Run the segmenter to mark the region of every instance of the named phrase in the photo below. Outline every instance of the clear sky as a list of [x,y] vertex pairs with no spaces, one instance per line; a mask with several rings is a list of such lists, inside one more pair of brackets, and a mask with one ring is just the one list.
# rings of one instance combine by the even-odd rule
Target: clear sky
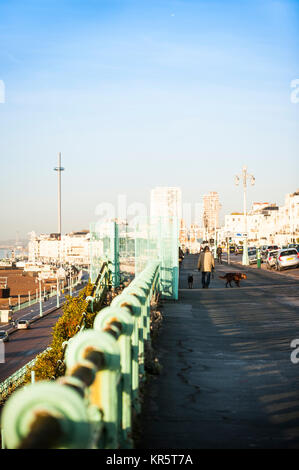
[[203,193],[218,190],[223,205],[222,214],[242,209],[242,191],[234,186],[234,176],[245,164],[256,177],[256,185],[249,189],[248,205],[253,201],[269,201],[283,204],[285,194],[298,189],[298,121],[299,105],[291,102],[291,81],[299,77],[299,0],[293,0],[83,0],[0,0],[0,79],[5,85],[5,102],[0,105],[1,240],[15,237],[17,232],[24,238],[29,231],[52,232],[57,230],[57,176],[53,169],[57,164],[57,153],[62,151],[62,164],[66,169],[62,176],[63,232],[89,227],[91,221],[96,220],[95,207],[102,202],[116,203],[118,194],[126,194],[129,202],[149,202],[150,189],[158,185],[181,186],[184,202],[200,202]]

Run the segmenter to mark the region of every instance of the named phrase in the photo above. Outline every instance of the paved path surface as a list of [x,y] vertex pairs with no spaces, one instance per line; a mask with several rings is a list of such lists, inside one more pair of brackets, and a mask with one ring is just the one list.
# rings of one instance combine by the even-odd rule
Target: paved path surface
[[[216,265],[216,273],[209,289],[200,289],[200,275],[196,270],[197,256],[189,255],[184,259],[180,275],[180,293],[178,302],[164,302],[164,325],[155,347],[163,370],[161,375],[154,377],[146,388],[146,393],[142,419],[143,435],[137,447],[142,448],[202,449],[207,448],[299,448],[299,364],[293,364],[290,359],[291,351],[290,344],[292,340],[299,337],[299,293],[298,280],[274,273],[247,268],[248,279],[242,282],[240,288],[225,288],[224,281],[217,278],[226,271],[236,271],[235,266]],[[194,290],[187,289],[187,276],[190,272],[194,274]],[[238,272],[244,269],[238,265]]]

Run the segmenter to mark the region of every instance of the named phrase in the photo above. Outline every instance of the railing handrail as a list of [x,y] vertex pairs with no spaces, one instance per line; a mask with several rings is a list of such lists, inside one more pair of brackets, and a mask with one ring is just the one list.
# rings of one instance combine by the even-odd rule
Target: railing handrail
[[[10,376],[2,382],[0,384],[0,393],[5,395],[9,390],[10,387],[20,381],[25,375],[27,371],[27,367],[29,368],[34,365],[38,356],[46,352],[51,348],[47,348],[40,352],[37,356],[22,367],[16,371]],[[84,329],[84,316],[82,316],[80,323],[78,326],[82,332]],[[108,263],[103,263],[101,268],[101,273],[108,267]],[[97,295],[97,299],[101,299],[104,293],[103,290],[100,295]],[[93,289],[98,286],[96,282]],[[97,281],[101,279],[99,274]],[[52,294],[56,296],[56,293]],[[105,264],[107,266],[102,266]],[[68,287],[64,288],[67,289]]]
[[[61,431],[57,433],[54,441],[49,438],[46,445],[52,448],[62,447],[71,448],[120,448],[133,447],[130,436],[132,424],[132,410],[140,412],[139,387],[145,376],[144,360],[145,346],[150,340],[150,310],[152,297],[159,294],[159,262],[151,262],[146,268],[121,294],[114,298],[110,306],[100,311],[95,318],[93,328],[77,333],[68,343],[65,360],[67,375],[56,381],[42,381],[25,387],[13,393],[5,405],[2,414],[2,425],[7,448],[37,448],[45,443],[45,436],[52,425]],[[23,423],[23,416],[27,417]]]

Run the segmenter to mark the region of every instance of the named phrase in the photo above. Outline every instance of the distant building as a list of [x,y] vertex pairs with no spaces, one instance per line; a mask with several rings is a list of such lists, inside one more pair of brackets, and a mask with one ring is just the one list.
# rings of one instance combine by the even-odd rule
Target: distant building
[[[85,230],[83,231],[73,232],[61,236],[61,240],[59,240],[59,234],[42,234],[38,236],[33,232],[32,232],[30,241],[28,245],[29,262],[34,264],[41,260],[45,263],[55,263],[61,260],[61,262],[66,263],[82,265],[88,265],[90,257],[90,236],[89,231]],[[103,251],[102,243],[99,239],[99,252]]]
[[207,194],[203,195],[203,225],[207,233],[212,233],[215,229],[219,227],[219,214],[221,207],[219,200],[219,196],[218,192],[210,192]]
[[[249,241],[260,244],[273,243],[280,245],[299,241],[299,189],[293,193],[290,193],[285,196],[285,204],[279,207],[274,203],[265,202],[261,203],[254,202],[248,213],[247,218],[247,232]],[[223,239],[226,233],[230,232],[234,241],[236,242],[241,239],[238,234],[242,235],[245,231],[245,223],[243,213],[234,213],[225,216],[225,225],[221,231]]]
[[180,222],[182,215],[182,200],[181,189],[177,187],[157,187],[151,190],[150,207],[150,213],[151,217],[177,217]]

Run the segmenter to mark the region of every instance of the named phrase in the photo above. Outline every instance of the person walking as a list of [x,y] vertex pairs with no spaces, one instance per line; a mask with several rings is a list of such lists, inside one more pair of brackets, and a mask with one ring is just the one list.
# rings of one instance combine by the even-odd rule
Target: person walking
[[198,261],[198,270],[202,272],[202,287],[204,288],[208,288],[210,283],[211,273],[215,268],[215,264],[214,257],[210,250],[208,246],[205,246],[204,250],[200,254]]
[[217,258],[219,263],[222,264],[222,250],[221,246],[218,246],[217,249]]

